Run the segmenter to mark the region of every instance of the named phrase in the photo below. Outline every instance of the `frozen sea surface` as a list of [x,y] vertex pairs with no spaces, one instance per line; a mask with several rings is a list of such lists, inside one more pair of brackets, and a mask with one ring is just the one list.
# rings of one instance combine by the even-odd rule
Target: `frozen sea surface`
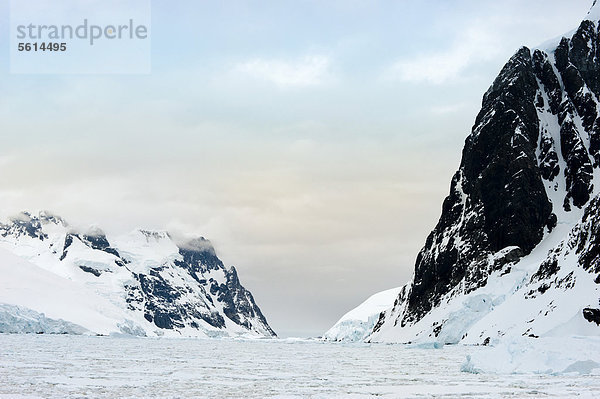
[[305,398],[380,398],[473,398],[594,397],[600,390],[598,375],[498,374],[473,374],[460,371],[467,354],[485,355],[489,348],[456,346],[439,349],[410,348],[398,345],[329,343],[309,341],[277,340],[248,341],[185,339],[164,339],[34,335],[0,335],[0,398]]

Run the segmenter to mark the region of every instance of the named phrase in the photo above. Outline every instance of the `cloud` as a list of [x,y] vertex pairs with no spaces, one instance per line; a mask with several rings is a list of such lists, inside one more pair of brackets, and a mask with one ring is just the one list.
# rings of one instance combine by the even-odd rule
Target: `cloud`
[[459,33],[458,37],[448,49],[435,53],[420,54],[415,57],[399,59],[386,69],[384,76],[386,80],[395,80],[404,82],[419,83],[443,84],[463,77],[468,68],[479,63],[492,60],[501,53],[503,46],[499,43],[499,39],[483,26],[472,26],[463,32]]
[[[109,235],[126,233],[136,228],[168,230],[179,244],[191,248],[210,248],[207,241],[189,243],[189,238],[203,235],[211,240],[224,264],[238,267],[242,282],[253,294],[276,331],[309,329],[314,335],[323,331],[351,306],[372,293],[407,279],[412,271],[413,259],[430,227],[438,216],[439,202],[447,192],[446,179],[451,174],[438,156],[416,175],[411,168],[416,162],[410,154],[399,156],[407,145],[403,139],[380,144],[367,140],[330,140],[282,134],[286,139],[277,143],[228,141],[221,147],[207,142],[197,156],[179,156],[176,160],[160,156],[152,157],[151,164],[133,158],[133,154],[98,151],[94,157],[65,150],[25,149],[15,152],[14,162],[0,169],[0,214],[15,213],[24,209],[51,209],[65,218],[76,231],[85,231],[91,223],[99,226]],[[319,125],[294,125],[289,131],[306,131]],[[15,194],[3,196],[8,189]]]
[[210,241],[202,237],[192,237],[188,235],[182,234],[176,231],[177,232],[169,232],[169,234],[179,248],[186,250],[201,252],[208,252],[212,254],[216,254],[213,246]]
[[290,61],[278,59],[267,59],[257,58],[246,61],[239,64],[234,67],[234,72],[240,73],[255,79],[269,82],[281,88],[292,88],[318,86],[327,82],[330,77],[331,58],[321,55],[306,56],[294,61]]

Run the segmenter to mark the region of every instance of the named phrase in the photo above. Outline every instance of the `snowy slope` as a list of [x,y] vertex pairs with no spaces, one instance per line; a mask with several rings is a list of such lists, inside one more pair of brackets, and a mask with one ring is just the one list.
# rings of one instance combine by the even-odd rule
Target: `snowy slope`
[[[37,214],[23,213],[0,225],[0,304],[15,305],[27,311],[40,313],[44,317],[54,320],[63,319],[93,333],[105,334],[120,333],[148,336],[198,336],[205,337],[235,335],[266,336],[274,335],[251,295],[239,282],[235,268],[226,268],[217,257],[209,241],[202,238],[182,241],[175,240],[166,232],[137,230],[125,236],[108,239],[100,229],[93,228],[84,233],[75,231],[62,219],[47,212]],[[5,308],[10,310],[15,317],[14,308]]]
[[400,291],[399,287],[374,294],[358,306],[347,313],[338,320],[335,325],[326,332],[323,336],[323,340],[334,341],[362,341],[370,334],[379,318],[381,312],[390,308],[393,304]]
[[[569,232],[566,226],[560,226],[530,254],[516,263],[494,272],[489,277],[486,285],[465,295],[458,287],[442,300],[442,306],[435,307],[417,323],[400,328],[384,323],[369,339],[378,341],[383,335],[385,342],[428,342],[432,341],[448,344],[462,343],[469,344],[498,344],[506,339],[513,340],[521,336],[534,337],[600,336],[599,322],[591,322],[585,319],[583,310],[597,308],[600,295],[600,286],[596,281],[600,272],[598,265],[592,266],[582,264],[580,258],[590,253],[590,242],[585,237],[582,243],[580,233],[587,237],[590,231],[586,224],[600,227],[600,196],[590,206],[588,215],[595,215],[594,222],[586,217]],[[558,266],[550,272],[546,272],[549,259],[554,259],[548,254],[557,254]],[[599,236],[597,232],[591,239],[596,241]],[[558,240],[557,245],[551,245]]]
[[413,279],[402,289],[393,306],[386,310],[368,340],[384,342],[422,342],[433,341],[445,343],[493,344],[525,337],[600,336],[600,330],[600,126],[600,5],[595,2],[593,8],[578,28],[559,40],[547,43],[537,49],[522,48],[510,59],[485,95],[472,132],[466,140],[460,167],[452,181],[450,194],[444,202],[440,219],[417,258]]
[[[18,324],[28,319],[34,319],[39,320],[39,313],[43,313],[48,318],[54,320],[62,319],[75,320],[81,323],[80,330],[88,329],[100,333],[108,333],[112,331],[119,331],[115,321],[104,315],[116,312],[125,317],[125,312],[120,312],[92,291],[79,284],[47,271],[5,250],[0,248],[0,304],[0,332],[19,332]],[[35,327],[29,331],[22,327],[20,332],[48,332],[43,329],[37,331]],[[13,318],[13,325],[8,321]]]

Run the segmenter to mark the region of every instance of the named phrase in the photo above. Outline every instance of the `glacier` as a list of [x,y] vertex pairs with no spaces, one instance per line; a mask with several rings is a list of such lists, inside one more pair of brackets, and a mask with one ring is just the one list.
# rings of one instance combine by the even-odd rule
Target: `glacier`
[[14,305],[0,304],[0,333],[24,333],[47,334],[73,334],[78,335],[90,333],[89,331],[80,326],[61,319],[52,319],[47,317],[43,314],[24,307]]

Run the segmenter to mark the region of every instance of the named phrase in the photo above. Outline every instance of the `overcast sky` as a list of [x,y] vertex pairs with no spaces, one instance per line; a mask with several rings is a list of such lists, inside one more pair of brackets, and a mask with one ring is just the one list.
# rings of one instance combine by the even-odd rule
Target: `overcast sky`
[[437,219],[452,176],[459,163],[463,142],[472,125],[484,93],[508,58],[522,45],[534,46],[577,27],[593,0],[535,0],[379,1],[355,0],[307,1],[154,1],[152,5],[152,73],[148,75],[11,75],[8,71],[8,1],[0,1],[0,213],[6,216],[28,208],[53,210],[75,225],[97,224],[109,233],[121,233],[141,226],[204,236],[213,242],[222,261],[237,267],[242,283],[251,290],[272,327],[282,336],[320,335],[343,314],[377,291],[403,285],[411,276],[416,256]]

